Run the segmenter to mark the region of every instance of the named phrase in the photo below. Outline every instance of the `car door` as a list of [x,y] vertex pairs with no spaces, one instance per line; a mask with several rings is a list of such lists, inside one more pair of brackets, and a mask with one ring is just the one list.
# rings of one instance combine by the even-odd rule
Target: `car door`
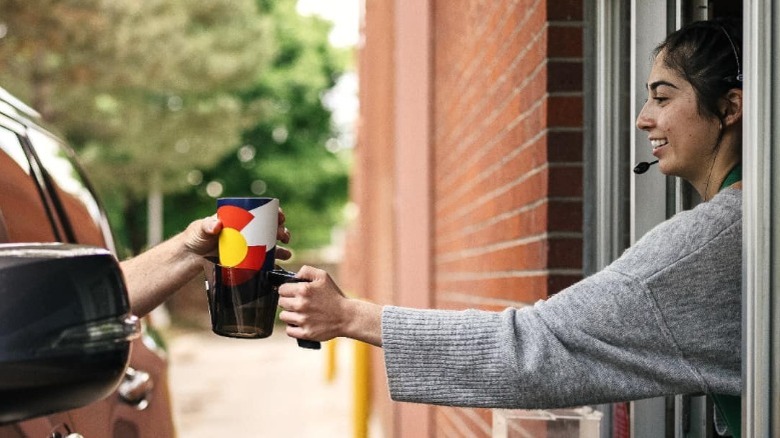
[[[30,161],[19,136],[24,130],[22,125],[0,114],[0,243],[10,243],[30,241],[51,242],[60,240],[58,231],[51,221],[50,207],[44,201],[41,190],[36,182]],[[49,436],[55,428],[50,419],[45,417],[30,420],[15,424],[0,426],[0,438],[21,438],[29,436],[43,437]]]
[[[70,242],[101,246],[113,250],[113,240],[102,208],[72,156],[72,152],[59,140],[36,126],[12,118],[0,112],[0,243],[41,242]],[[133,342],[130,364],[119,389],[103,400],[79,409],[0,426],[0,438],[67,436],[72,433],[78,433],[85,437],[109,437],[122,438],[175,436],[168,389],[167,366],[164,353],[150,336],[146,335]]]
[[[87,437],[102,437],[127,438],[144,437],[155,438],[173,436],[174,432],[171,407],[168,390],[167,364],[164,351],[145,330],[145,335],[133,342],[130,364],[119,390],[102,401],[68,413],[75,431]],[[42,178],[51,197],[53,207],[60,219],[66,239],[72,242],[105,247],[114,251],[113,239],[105,213],[87,180],[76,162],[72,152],[62,141],[33,125],[26,133],[34,154],[42,170]]]

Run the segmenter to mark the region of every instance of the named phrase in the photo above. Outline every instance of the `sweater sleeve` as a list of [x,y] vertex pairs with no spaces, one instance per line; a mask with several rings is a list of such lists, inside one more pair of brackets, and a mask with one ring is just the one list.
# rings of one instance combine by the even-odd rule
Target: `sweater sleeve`
[[664,327],[661,316],[644,286],[617,272],[605,270],[577,284],[549,299],[521,309],[508,309],[502,312],[420,310],[386,307],[383,312],[382,330],[389,387],[393,400],[460,406],[518,408],[549,408],[644,398],[675,392],[702,392],[705,385],[684,359]]
[[659,225],[610,266],[544,301],[519,309],[509,308],[502,312],[418,310],[385,306],[382,317],[382,338],[390,393],[394,400],[461,406],[516,408],[553,408],[639,399],[670,394],[718,392],[737,394],[740,387],[741,212],[739,191],[727,190],[712,200]]

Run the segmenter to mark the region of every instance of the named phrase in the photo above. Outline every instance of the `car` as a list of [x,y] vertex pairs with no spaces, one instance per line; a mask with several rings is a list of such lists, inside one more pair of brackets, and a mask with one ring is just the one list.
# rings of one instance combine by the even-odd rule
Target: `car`
[[[113,235],[104,209],[68,144],[46,127],[37,112],[0,87],[0,297],[5,297],[0,305],[0,315],[6,315],[6,320],[0,321],[0,438],[41,437],[73,437],[160,438],[176,436],[168,386],[168,366],[165,352],[147,320],[137,321],[125,311],[129,308],[119,265],[95,271],[94,258],[117,258]],[[118,348],[110,365],[101,368],[95,358],[103,344],[90,344],[90,336],[108,336],[112,334],[119,336],[114,342]],[[79,274],[73,278],[72,292],[66,282],[50,280],[64,259],[73,263],[68,268]],[[53,322],[67,312],[91,319],[58,326]],[[47,338],[50,350],[33,349]],[[125,343],[129,354],[125,361],[120,360]],[[60,345],[72,346],[67,352],[57,352]],[[56,372],[58,366],[71,372]],[[18,262],[22,261],[37,260],[34,264]],[[110,279],[118,275],[119,283]],[[16,327],[7,321],[17,321]]]

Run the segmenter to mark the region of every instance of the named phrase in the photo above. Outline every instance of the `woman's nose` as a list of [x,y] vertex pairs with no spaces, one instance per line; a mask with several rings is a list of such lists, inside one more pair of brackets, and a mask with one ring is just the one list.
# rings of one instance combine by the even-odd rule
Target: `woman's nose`
[[649,130],[653,126],[654,120],[649,113],[647,106],[647,102],[646,101],[636,120],[636,127],[641,130]]

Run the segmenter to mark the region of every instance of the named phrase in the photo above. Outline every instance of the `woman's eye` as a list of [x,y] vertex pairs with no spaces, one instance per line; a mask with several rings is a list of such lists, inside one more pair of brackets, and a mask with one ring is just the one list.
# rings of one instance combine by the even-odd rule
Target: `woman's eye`
[[653,97],[653,100],[660,104],[669,99],[665,97],[655,96],[657,97]]

